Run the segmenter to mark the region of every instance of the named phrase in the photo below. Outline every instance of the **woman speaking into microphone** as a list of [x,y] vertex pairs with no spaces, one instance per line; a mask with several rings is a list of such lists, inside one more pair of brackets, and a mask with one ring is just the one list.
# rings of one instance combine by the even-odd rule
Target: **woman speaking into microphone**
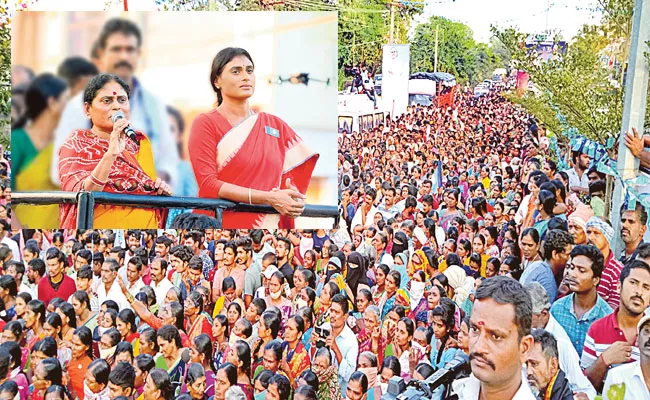
[[280,118],[263,112],[253,113],[249,101],[255,90],[255,67],[251,56],[245,49],[228,47],[220,51],[213,59],[210,76],[210,83],[217,96],[217,106],[215,110],[201,114],[193,121],[189,141],[189,154],[199,188],[199,198],[220,198],[242,203],[271,205],[281,214],[268,214],[224,212],[222,224],[224,229],[245,228],[293,228],[294,219],[303,213],[305,196],[318,155],[310,151],[301,138]]
[[[91,129],[78,129],[71,133],[60,150],[59,172],[62,190],[67,191],[102,191],[114,193],[148,195],[171,195],[170,186],[156,177],[151,145],[144,133],[130,129],[129,106],[130,87],[117,76],[109,74],[101,74],[94,77],[88,84],[84,92],[84,112],[91,122]],[[108,205],[96,205],[94,211],[93,228],[159,228],[165,219],[164,213],[160,210]],[[61,204],[60,209],[60,228],[76,228],[77,207],[73,204]],[[132,138],[127,137],[127,131]]]

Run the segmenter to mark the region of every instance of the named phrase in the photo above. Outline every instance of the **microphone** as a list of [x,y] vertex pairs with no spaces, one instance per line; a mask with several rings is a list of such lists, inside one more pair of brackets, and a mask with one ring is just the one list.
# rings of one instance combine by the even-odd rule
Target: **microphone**
[[449,383],[456,379],[459,374],[464,373],[469,374],[470,370],[469,356],[465,353],[458,351],[453,359],[448,362],[431,376],[420,384],[421,389],[425,390],[429,396],[437,387],[438,387]]
[[[139,143],[136,136],[135,131],[131,126],[126,126],[128,127],[124,128],[124,132],[134,143],[139,144]],[[124,113],[120,110],[120,111],[115,112],[111,117],[112,122],[115,124],[118,120],[126,118]]]

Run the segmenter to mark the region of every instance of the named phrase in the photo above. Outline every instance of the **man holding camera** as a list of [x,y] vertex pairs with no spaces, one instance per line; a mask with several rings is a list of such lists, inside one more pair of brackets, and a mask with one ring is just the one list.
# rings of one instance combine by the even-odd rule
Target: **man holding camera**
[[[346,324],[349,307],[348,300],[346,296],[342,294],[337,294],[332,299],[332,303],[330,307],[330,317],[331,331],[325,340],[325,346],[330,349],[338,364],[338,377],[341,393],[345,393],[347,388],[347,383],[351,375],[356,369],[357,358],[359,353],[358,343],[355,335],[351,329]],[[317,347],[316,343],[321,339],[315,329],[312,335],[312,344],[311,349],[312,357]]]
[[519,282],[503,275],[487,279],[477,288],[469,328],[469,355],[472,373],[469,377],[454,382],[453,390],[458,396],[459,400],[536,400],[522,370],[526,355],[533,344],[533,338],[531,337],[532,305],[530,296]]

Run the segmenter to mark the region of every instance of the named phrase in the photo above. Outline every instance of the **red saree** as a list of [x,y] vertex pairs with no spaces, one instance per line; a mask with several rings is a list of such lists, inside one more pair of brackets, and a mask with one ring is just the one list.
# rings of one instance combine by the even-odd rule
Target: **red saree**
[[[264,113],[252,115],[234,127],[216,110],[199,115],[194,121],[191,130],[189,144],[189,153],[199,188],[199,198],[218,198],[219,190],[224,183],[265,191],[269,191],[275,188],[283,189],[288,177],[301,193],[306,194],[312,173],[319,155],[311,152],[301,138],[280,118]],[[294,220],[277,214],[237,213],[225,211],[223,215],[222,225],[224,229],[247,228],[278,228],[290,229],[294,227]],[[211,211],[198,210],[194,212],[215,216]]]
[[[111,167],[107,183],[103,191],[112,193],[156,195],[155,183],[156,177],[150,143],[144,134],[137,132],[137,136],[140,142],[140,147],[130,140],[126,140],[126,148],[117,158]],[[80,130],[73,132],[67,139],[60,150],[59,172],[62,190],[76,192],[81,191],[84,180],[90,175],[108,149],[109,142],[96,136],[89,130]],[[159,222],[164,223],[165,212],[159,210],[117,206],[95,205],[93,227],[98,228],[158,228]],[[76,228],[77,207],[73,204],[63,204],[60,208],[60,228]]]

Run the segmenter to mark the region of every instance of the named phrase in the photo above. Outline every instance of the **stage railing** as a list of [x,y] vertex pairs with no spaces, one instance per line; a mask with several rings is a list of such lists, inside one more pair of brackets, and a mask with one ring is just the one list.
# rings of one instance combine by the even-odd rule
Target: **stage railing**
[[[48,192],[12,192],[11,205],[25,204],[38,205],[46,205],[67,203],[77,205],[78,214],[77,221],[77,229],[92,229],[95,204],[127,206],[145,208],[166,208],[211,210],[215,212],[218,228],[222,226],[223,210],[238,212],[250,212],[270,214],[278,214],[277,210],[268,205],[253,205],[220,199],[195,198],[189,197],[161,196],[133,195],[102,192],[68,192],[52,191]],[[331,218],[335,219],[339,216],[337,206],[315,205],[307,204],[301,216],[312,218]]]

